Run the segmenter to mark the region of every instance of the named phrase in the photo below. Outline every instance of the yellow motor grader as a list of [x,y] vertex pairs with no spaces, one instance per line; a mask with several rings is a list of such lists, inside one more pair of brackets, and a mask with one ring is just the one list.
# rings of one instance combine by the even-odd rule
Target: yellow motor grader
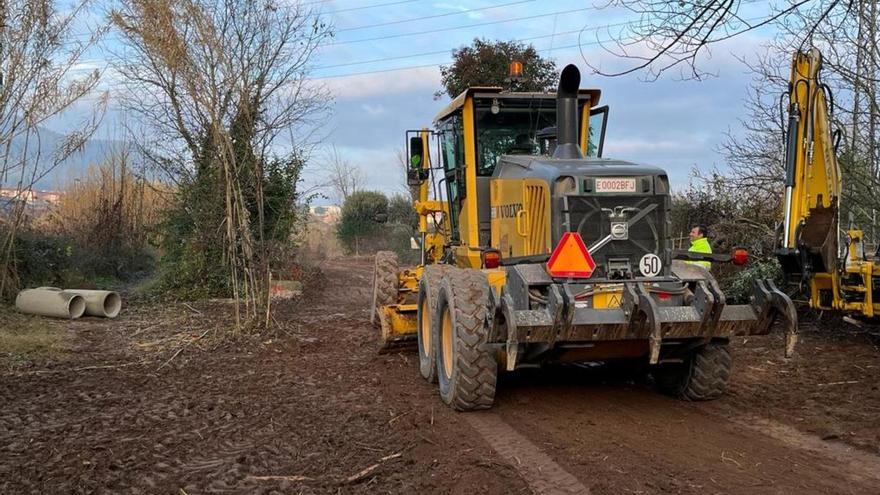
[[[573,64],[562,70],[557,93],[510,92],[498,87],[469,87],[437,115],[433,128],[406,132],[410,183],[421,191],[414,206],[420,217],[421,264],[401,270],[393,253],[379,252],[375,261],[372,318],[380,327],[384,348],[416,339],[422,377],[439,383],[441,399],[456,410],[485,409],[493,405],[498,372],[548,363],[620,361],[649,367],[660,389],[686,400],[705,400],[720,396],[727,386],[731,365],[729,341],[733,335],[766,334],[778,318],[786,328],[786,356],[792,353],[796,340],[797,319],[792,301],[769,281],[757,281],[749,305],[727,305],[724,294],[708,270],[686,261],[745,262],[748,254],[701,254],[673,250],[669,230],[670,184],[664,169],[602,157],[608,106],[599,107],[600,90],[580,88],[580,73]],[[439,163],[431,163],[431,140],[438,141]]]

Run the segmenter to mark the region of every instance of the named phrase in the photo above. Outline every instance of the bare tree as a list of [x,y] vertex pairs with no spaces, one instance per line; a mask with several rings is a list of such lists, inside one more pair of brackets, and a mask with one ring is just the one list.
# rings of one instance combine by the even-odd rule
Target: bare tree
[[358,166],[351,163],[339,154],[337,149],[334,145],[330,150],[327,162],[328,173],[326,181],[333,195],[335,200],[342,204],[353,194],[363,189],[365,181],[365,176],[362,170]]
[[13,263],[12,255],[17,232],[24,218],[25,199],[34,184],[76,152],[88,141],[99,123],[106,100],[105,96],[99,97],[92,111],[79,126],[75,126],[45,155],[44,144],[41,139],[41,129],[50,120],[57,117],[95,89],[101,74],[96,70],[78,74],[76,70],[85,52],[92,47],[105,30],[98,29],[85,40],[77,39],[71,31],[72,24],[92,6],[90,0],[82,0],[60,9],[57,2],[47,0],[0,0],[0,147],[0,184],[13,184],[18,192],[18,199],[13,201],[5,228],[0,233],[0,296],[7,291]]
[[744,11],[750,6],[759,2],[744,0],[610,0],[606,6],[623,8],[637,15],[638,20],[628,24],[615,33],[610,33],[614,44],[600,43],[607,51],[631,62],[630,67],[615,71],[605,71],[592,65],[584,59],[597,73],[608,76],[616,76],[643,71],[648,79],[655,79],[672,68],[681,68],[680,77],[699,79],[709,75],[699,68],[698,59],[701,54],[708,52],[713,45],[765,26],[799,22],[802,41],[811,39],[814,31],[824,23],[833,22],[851,12],[854,4],[865,0],[786,0],[766,3],[767,12],[754,18],[745,17]]
[[[810,44],[819,48],[823,55],[822,81],[831,100],[832,125],[842,133],[837,152],[844,185],[841,198],[842,228],[852,225],[867,227],[874,225],[880,205],[880,179],[877,169],[879,101],[876,86],[878,74],[877,18],[871,7],[867,5],[844,17],[844,12],[834,12],[810,34]],[[805,41],[805,33],[797,27],[810,23],[812,19],[800,19],[795,14],[784,24],[780,24],[778,37],[766,45],[766,54],[746,63],[754,77],[745,105],[748,117],[742,120],[742,132],[729,134],[721,148],[731,168],[724,178],[729,187],[747,192],[749,198],[756,198],[765,206],[756,208],[778,211],[783,177],[783,147],[785,127],[784,100],[780,101],[787,89],[793,47]],[[869,228],[869,236],[875,241],[874,228]]]
[[[301,164],[296,137],[327,106],[327,93],[307,80],[311,59],[318,45],[331,33],[315,12],[299,5],[282,5],[272,0],[128,0],[111,15],[125,45],[115,65],[127,86],[121,102],[147,131],[148,138],[139,140],[142,149],[153,163],[178,180],[185,181],[205,201],[193,217],[198,231],[192,242],[210,241],[216,232],[223,232],[221,257],[204,262],[226,266],[233,296],[245,302],[245,321],[268,324],[270,275],[264,229],[266,164],[275,157],[287,163]],[[223,216],[212,215],[211,198],[219,198]],[[236,304],[236,319],[241,327],[242,319]],[[291,137],[287,143],[280,142],[285,135]]]

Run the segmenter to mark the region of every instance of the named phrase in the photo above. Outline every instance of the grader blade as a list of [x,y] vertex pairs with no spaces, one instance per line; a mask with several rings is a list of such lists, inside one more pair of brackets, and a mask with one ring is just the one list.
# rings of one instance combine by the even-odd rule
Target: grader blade
[[417,306],[410,304],[393,304],[380,307],[378,312],[380,328],[380,354],[400,349],[413,349],[416,345],[416,312]]

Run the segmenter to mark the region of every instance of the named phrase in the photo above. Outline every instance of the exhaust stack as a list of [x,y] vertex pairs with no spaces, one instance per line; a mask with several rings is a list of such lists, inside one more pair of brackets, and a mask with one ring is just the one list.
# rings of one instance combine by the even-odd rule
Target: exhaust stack
[[577,101],[580,82],[580,73],[576,65],[570,64],[565,67],[561,73],[557,92],[556,103],[557,109],[556,122],[557,144],[552,158],[563,159],[583,159],[583,154],[578,143],[578,106]]

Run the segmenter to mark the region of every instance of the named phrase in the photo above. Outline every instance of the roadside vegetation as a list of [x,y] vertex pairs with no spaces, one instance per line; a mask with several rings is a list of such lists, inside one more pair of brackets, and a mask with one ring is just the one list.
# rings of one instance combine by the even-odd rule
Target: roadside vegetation
[[[114,3],[85,44],[71,28],[81,17],[94,15],[96,4],[86,1],[64,9],[55,2],[21,0],[0,6],[4,24],[0,63],[4,68],[0,113],[11,117],[0,125],[0,148],[4,149],[0,182],[13,185],[18,195],[0,200],[0,301],[11,302],[19,289],[37,286],[127,288],[149,279],[150,292],[163,298],[231,298],[236,302],[231,332],[266,328],[272,324],[270,299],[274,281],[285,281],[308,271],[298,265],[297,252],[308,221],[308,206],[315,193],[301,190],[301,175],[315,143],[307,136],[326,110],[329,97],[321,86],[308,81],[310,62],[316,48],[331,35],[329,27],[308,4],[279,8],[271,0],[215,2],[207,0],[176,2],[137,0]],[[99,71],[76,80],[68,74],[88,49],[100,45],[105,34],[113,36],[114,67],[117,77],[113,104],[125,111],[124,149],[111,150],[82,177],[71,180],[51,207],[36,208],[28,195],[41,178],[79,151],[99,124],[104,106],[96,105],[91,119],[62,140],[49,158],[26,140],[40,141],[41,124],[76,104],[94,98],[103,105],[108,95],[98,92]]]
[[400,194],[389,197],[380,192],[368,191],[359,191],[349,196],[342,205],[341,216],[336,229],[336,235],[346,253],[355,255],[372,254],[381,250],[389,250],[396,253],[402,264],[414,264],[419,262],[419,250],[413,249],[412,238],[418,238],[418,217],[413,208],[412,198]]

